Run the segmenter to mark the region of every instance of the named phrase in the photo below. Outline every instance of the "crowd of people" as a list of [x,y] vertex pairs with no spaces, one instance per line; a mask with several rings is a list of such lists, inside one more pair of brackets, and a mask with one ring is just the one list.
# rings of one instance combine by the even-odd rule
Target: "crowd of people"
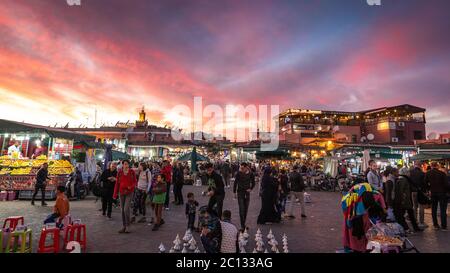
[[[367,174],[367,180],[374,189],[382,193],[387,205],[387,218],[392,221],[397,221],[409,233],[414,232],[410,228],[405,219],[405,214],[407,214],[414,231],[419,232],[428,227],[424,221],[424,208],[431,205],[433,224],[435,229],[447,230],[447,211],[449,184],[448,171],[441,167],[437,162],[433,162],[424,172],[422,166],[421,162],[416,162],[412,167],[402,166],[397,166],[397,168],[387,166],[383,172],[380,172],[378,164],[373,160],[369,162],[369,168]],[[440,209],[440,225],[437,216],[438,206]]]
[[[113,206],[120,207],[122,220],[122,227],[118,233],[130,233],[130,225],[136,222],[153,224],[152,230],[156,231],[164,225],[164,211],[170,209],[170,204],[177,206],[184,206],[188,230],[200,232],[204,249],[208,252],[236,252],[239,248],[230,242],[236,242],[238,232],[249,228],[247,218],[250,203],[254,195],[260,198],[261,205],[257,221],[258,226],[296,218],[295,208],[299,206],[298,217],[307,218],[305,209],[304,192],[307,186],[303,178],[313,176],[319,168],[315,164],[294,162],[281,164],[268,161],[261,161],[256,163],[220,161],[202,163],[193,171],[186,162],[153,161],[135,162],[124,160],[120,162],[110,162],[103,172],[99,170],[97,178],[99,188],[96,195],[101,197],[101,211],[104,216],[111,219]],[[446,170],[437,163],[433,163],[425,170],[420,162],[416,162],[412,167],[400,166],[395,167],[387,166],[382,172],[378,163],[372,160],[363,180],[356,183],[344,198],[342,205],[345,220],[344,233],[344,246],[354,251],[364,251],[367,240],[364,235],[375,221],[395,222],[400,224],[407,233],[421,232],[428,227],[425,222],[424,211],[426,207],[431,206],[433,225],[436,230],[447,230],[447,208],[450,185]],[[207,189],[201,193],[209,198],[208,203],[200,205],[193,192],[183,193],[183,188],[185,176],[194,172]],[[68,214],[69,206],[63,187],[58,187],[58,200],[53,212],[44,222],[59,222]],[[239,229],[231,223],[231,212],[224,202],[229,187],[239,209]],[[48,177],[48,167],[45,163],[37,173],[36,193],[44,188]],[[440,216],[438,220],[438,207]],[[340,171],[341,176],[345,171]]]
[[[411,166],[388,166],[382,171],[376,161],[371,160],[365,175],[366,179],[359,184],[353,186],[349,193],[343,197],[342,206],[344,217],[344,246],[348,251],[357,252],[366,252],[367,239],[365,234],[375,223],[398,223],[407,234],[424,231],[428,226],[425,222],[425,208],[431,206],[432,222],[435,230],[447,231],[447,209],[450,190],[450,178],[448,170],[435,161],[426,167],[420,162],[416,162]],[[438,220],[438,207],[440,218]]]
[[[219,252],[221,248],[221,239],[216,239],[224,234],[221,227],[234,235],[234,230],[230,225],[231,214],[230,210],[224,208],[226,188],[232,188],[233,200],[236,200],[239,208],[240,231],[250,228],[247,224],[247,217],[252,193],[259,183],[259,196],[261,200],[261,208],[256,224],[280,223],[283,219],[295,219],[294,210],[296,202],[300,204],[300,217],[307,218],[302,194],[305,189],[305,185],[301,171],[305,167],[292,164],[283,166],[263,161],[257,163],[221,161],[201,163],[196,170],[191,170],[187,162],[175,162],[171,164],[168,160],[161,161],[133,162],[125,160],[119,162],[110,162],[105,170],[98,173],[98,186],[97,195],[101,197],[102,206],[101,211],[104,216],[111,219],[113,205],[119,206],[121,210],[122,226],[118,233],[130,233],[130,224],[148,222],[153,225],[152,231],[156,231],[164,225],[163,211],[170,210],[170,204],[177,206],[185,205],[185,211],[188,229],[200,232],[207,249],[212,252]],[[185,175],[196,171],[206,190],[201,193],[209,198],[208,202],[202,208],[192,192],[183,193],[183,188]],[[216,219],[219,225],[212,225],[211,219]],[[199,220],[195,219],[200,210]],[[289,208],[285,206],[290,199]],[[220,231],[214,230],[221,226]]]

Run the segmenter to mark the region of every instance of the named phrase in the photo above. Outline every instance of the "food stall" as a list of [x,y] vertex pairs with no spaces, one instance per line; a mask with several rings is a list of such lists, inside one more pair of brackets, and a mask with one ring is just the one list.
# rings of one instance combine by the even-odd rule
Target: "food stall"
[[[51,180],[47,185],[45,195],[46,199],[54,199],[56,195],[56,186],[66,180],[67,176],[75,169],[70,161],[72,156],[74,141],[94,141],[96,137],[71,132],[67,130],[4,120],[0,120],[0,143],[2,143],[0,154],[0,191],[15,191],[17,196],[22,199],[30,199],[34,191],[35,180],[37,171],[44,162],[49,163],[49,176]],[[14,154],[8,153],[8,146],[18,145],[19,154]],[[42,193],[38,192],[37,199]]]
[[[48,170],[51,181],[47,184],[46,191],[46,199],[53,199],[55,195],[56,186],[65,181],[67,175],[73,172],[74,168],[70,162],[66,160],[54,160],[48,159],[45,155],[34,159],[10,159],[3,155],[0,159],[0,191],[19,191],[19,198],[29,199],[32,196],[34,189],[36,174],[43,163],[47,162],[49,165]],[[40,191],[39,193],[38,192],[40,198]]]

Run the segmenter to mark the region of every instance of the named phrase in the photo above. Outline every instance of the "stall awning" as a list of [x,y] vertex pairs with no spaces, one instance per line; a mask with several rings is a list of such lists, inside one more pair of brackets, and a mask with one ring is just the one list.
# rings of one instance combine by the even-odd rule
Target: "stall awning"
[[[399,159],[397,160],[403,159],[403,156],[401,154],[387,153],[370,153],[371,160],[372,159]],[[363,157],[363,154],[361,153],[359,153],[354,156],[361,157]]]
[[255,154],[257,159],[268,159],[272,158],[285,159],[291,159],[291,157],[289,153],[285,151],[281,150],[277,150],[273,151],[259,151]]
[[121,160],[130,159],[130,156],[127,154],[119,151],[113,150],[112,151],[112,159],[115,160]]
[[82,145],[86,147],[86,148],[95,149],[104,149],[106,148],[106,144],[98,142],[90,141],[78,141],[74,144],[77,145]]
[[95,136],[92,136],[83,134],[75,133],[71,131],[58,128],[54,128],[38,125],[30,124],[19,122],[0,119],[0,133],[16,134],[25,133],[34,134],[32,133],[39,134],[46,134],[51,137],[56,138],[68,139],[78,141],[95,141]]
[[450,160],[450,154],[438,154],[432,153],[434,154],[428,153],[421,153],[411,157],[412,162],[413,161],[417,161],[436,160]]

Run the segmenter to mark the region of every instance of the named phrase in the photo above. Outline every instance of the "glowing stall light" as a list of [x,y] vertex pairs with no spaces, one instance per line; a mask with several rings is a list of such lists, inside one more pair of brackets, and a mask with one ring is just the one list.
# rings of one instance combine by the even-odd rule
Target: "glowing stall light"
[[102,160],[103,159],[103,155],[101,153],[99,156],[98,154],[98,159]]
[[36,145],[40,146],[41,144],[41,140],[37,139],[35,142]]
[[42,140],[46,138],[46,135],[44,134],[42,134],[41,137]]
[[9,135],[7,132],[4,136],[5,136],[6,139],[7,137],[8,139]]

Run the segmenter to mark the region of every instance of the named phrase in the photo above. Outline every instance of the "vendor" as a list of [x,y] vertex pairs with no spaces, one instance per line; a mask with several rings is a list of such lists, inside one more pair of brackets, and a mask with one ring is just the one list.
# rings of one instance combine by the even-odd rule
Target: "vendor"
[[10,156],[12,158],[17,159],[21,157],[21,147],[19,141],[16,140],[13,145],[8,148],[8,156]]
[[375,223],[386,220],[386,206],[382,195],[371,187],[369,183],[361,183],[353,187],[346,196],[344,196],[341,203],[344,216],[343,243],[346,252],[366,252],[368,240],[365,233],[372,227],[372,223]]
[[33,160],[34,159],[44,154],[45,149],[40,145],[42,144],[37,144],[37,145],[32,156]]

